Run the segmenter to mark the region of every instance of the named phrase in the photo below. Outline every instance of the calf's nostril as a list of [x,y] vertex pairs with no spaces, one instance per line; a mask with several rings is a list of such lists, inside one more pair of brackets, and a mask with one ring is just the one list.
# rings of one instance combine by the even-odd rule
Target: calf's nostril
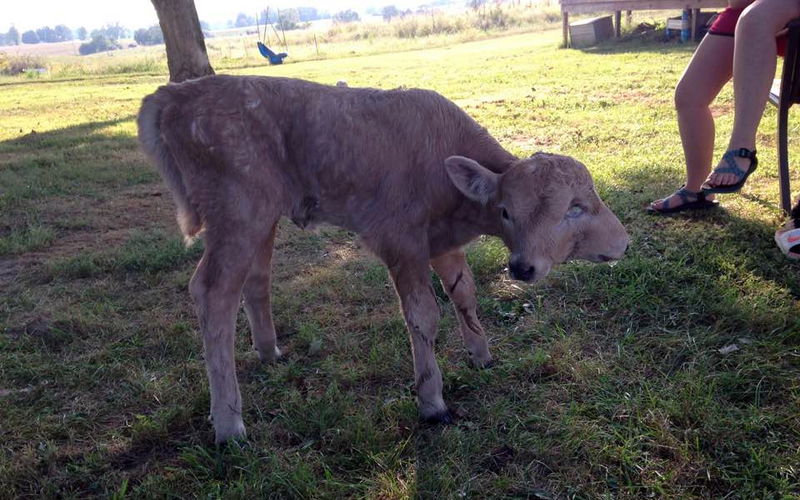
[[535,269],[532,265],[522,272],[520,276],[522,280],[527,281],[531,279],[534,275],[535,273]]
[[524,264],[518,263],[516,262],[509,265],[509,269],[511,276],[515,279],[524,281],[528,281],[534,277],[535,273],[535,267],[531,266],[525,267]]

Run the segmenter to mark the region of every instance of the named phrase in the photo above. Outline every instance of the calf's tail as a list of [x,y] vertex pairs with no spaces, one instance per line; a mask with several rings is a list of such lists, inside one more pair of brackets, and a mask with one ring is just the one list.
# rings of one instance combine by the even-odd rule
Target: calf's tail
[[177,220],[187,246],[196,238],[203,228],[203,224],[200,214],[192,205],[188,197],[186,185],[182,174],[170,149],[166,143],[161,129],[162,115],[165,105],[157,92],[144,98],[137,120],[139,140],[143,150],[157,166],[160,173],[172,194],[177,210]]

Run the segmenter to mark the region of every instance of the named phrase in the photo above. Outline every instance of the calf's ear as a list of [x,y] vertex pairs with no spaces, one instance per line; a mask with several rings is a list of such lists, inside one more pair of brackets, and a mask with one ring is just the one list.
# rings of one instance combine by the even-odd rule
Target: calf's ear
[[451,156],[445,160],[445,168],[450,178],[456,187],[466,196],[475,201],[485,204],[497,194],[499,182],[499,175],[487,169],[474,160],[460,156]]

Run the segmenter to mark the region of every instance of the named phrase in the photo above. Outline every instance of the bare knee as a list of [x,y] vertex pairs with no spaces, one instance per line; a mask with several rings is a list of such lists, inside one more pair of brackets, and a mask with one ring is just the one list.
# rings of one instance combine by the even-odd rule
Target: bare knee
[[736,26],[736,36],[748,39],[753,39],[757,37],[774,37],[790,21],[800,15],[800,7],[796,6],[797,2],[784,2],[784,0],[778,0],[770,2],[762,2],[753,4],[743,12]]
[[705,92],[698,92],[696,82],[688,81],[682,78],[676,87],[674,97],[674,104],[676,109],[679,113],[684,112],[689,112],[693,110],[707,108],[710,106],[711,102],[704,98]]

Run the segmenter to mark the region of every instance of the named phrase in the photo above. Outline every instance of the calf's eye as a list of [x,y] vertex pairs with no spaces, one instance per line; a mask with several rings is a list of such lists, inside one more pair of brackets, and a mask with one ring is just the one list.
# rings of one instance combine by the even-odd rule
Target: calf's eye
[[569,209],[566,215],[567,218],[576,218],[580,216],[584,213],[584,210],[582,206],[575,204],[577,205],[572,205]]
[[501,214],[501,216],[504,220],[509,221],[510,219],[510,217],[506,209],[504,208],[503,207]]

